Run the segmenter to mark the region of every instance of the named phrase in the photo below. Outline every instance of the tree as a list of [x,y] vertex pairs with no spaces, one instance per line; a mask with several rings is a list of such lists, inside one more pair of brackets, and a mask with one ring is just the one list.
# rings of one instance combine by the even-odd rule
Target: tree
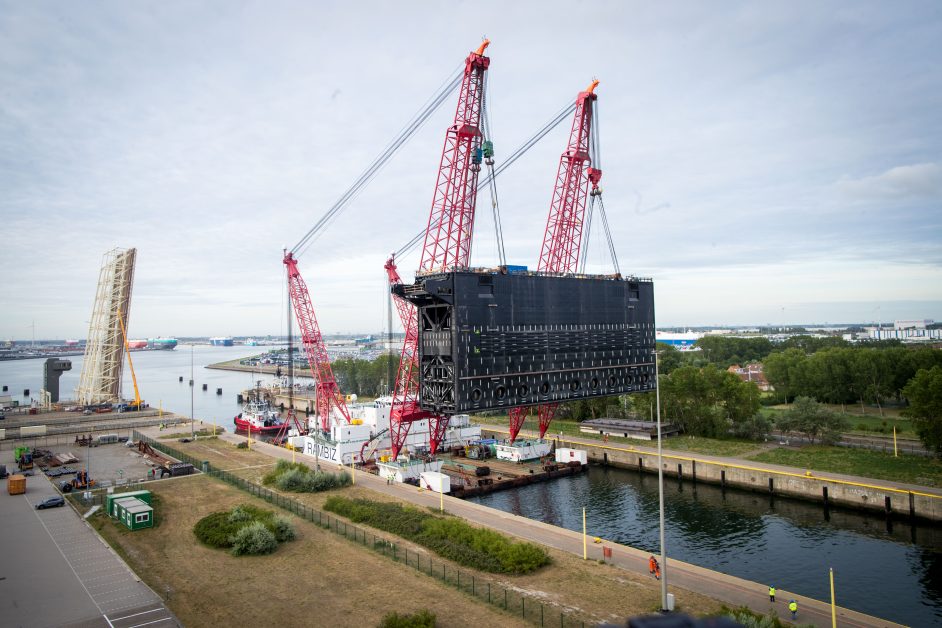
[[781,392],[787,404],[789,398],[794,398],[800,392],[800,384],[805,372],[804,365],[807,358],[804,352],[799,349],[792,348],[784,351],[770,354],[764,361],[763,370],[767,379],[777,392]]
[[664,343],[656,343],[656,350],[658,354],[659,370],[660,374],[668,374],[683,364],[684,358],[682,354],[675,346]]
[[922,369],[917,372],[915,376],[903,389],[903,394],[910,406],[901,413],[913,419],[917,433],[924,444],[938,456],[942,458],[942,367],[934,366],[930,370]]
[[703,368],[687,366],[678,368],[667,376],[662,376],[660,381],[662,412],[672,423],[677,423],[687,433],[709,437],[726,436],[733,426],[750,420],[759,410],[759,391],[754,383],[741,381],[736,375],[709,365]]
[[760,360],[772,351],[772,343],[765,337],[747,338],[728,337],[716,335],[705,336],[697,341],[696,346],[701,349],[703,355],[710,363],[722,368],[726,368],[733,364]]
[[839,440],[842,432],[848,427],[845,419],[822,404],[808,397],[801,396],[794,399],[792,407],[781,416],[777,422],[778,429],[785,433],[793,432],[805,435],[813,444],[818,437],[822,443],[831,444]]

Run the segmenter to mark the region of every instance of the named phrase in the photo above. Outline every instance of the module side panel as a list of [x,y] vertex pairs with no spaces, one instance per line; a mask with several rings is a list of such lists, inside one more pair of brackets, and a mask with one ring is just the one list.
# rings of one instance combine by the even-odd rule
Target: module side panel
[[452,273],[424,281],[423,290],[412,295],[420,310],[420,403],[424,409],[448,414],[498,409],[654,390],[653,350],[655,346],[653,284],[649,281],[464,273]]

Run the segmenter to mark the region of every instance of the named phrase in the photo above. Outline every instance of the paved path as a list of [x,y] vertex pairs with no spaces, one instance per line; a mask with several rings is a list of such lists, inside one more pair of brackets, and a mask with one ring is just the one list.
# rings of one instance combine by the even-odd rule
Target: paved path
[[[445,510],[468,520],[517,537],[579,556],[583,556],[583,536],[579,533],[451,497],[421,490],[409,485],[398,484],[388,485],[385,480],[369,473],[356,471],[355,482],[376,491],[424,506],[438,508],[443,501]],[[669,591],[675,594],[678,603],[683,604],[684,590],[693,591],[735,606],[746,606],[759,613],[768,613],[772,608],[769,602],[767,586],[679,561],[670,560],[662,569],[669,583]],[[779,589],[774,609],[779,617],[788,617],[787,601],[794,598],[799,604],[798,621],[824,627],[831,626],[831,606],[827,603]],[[606,561],[627,571],[647,575],[647,561],[650,554],[634,548],[609,542],[594,544],[590,539],[587,545],[587,558],[591,560],[601,559],[603,545],[612,548],[612,557]],[[900,625],[838,606],[837,613],[839,626],[856,627],[898,626]],[[289,450],[253,440],[251,448],[276,458],[289,460],[293,457]],[[224,432],[219,437],[228,442],[237,443],[246,441],[244,437]],[[307,456],[297,454],[296,459],[312,466],[314,462]]]
[[81,517],[69,505],[37,511],[34,504],[58,493],[43,475],[27,477],[27,491],[25,495],[10,496],[4,491],[0,496],[0,558],[0,626],[95,626],[128,628],[145,625],[160,628],[180,625],[155,592],[146,586]]

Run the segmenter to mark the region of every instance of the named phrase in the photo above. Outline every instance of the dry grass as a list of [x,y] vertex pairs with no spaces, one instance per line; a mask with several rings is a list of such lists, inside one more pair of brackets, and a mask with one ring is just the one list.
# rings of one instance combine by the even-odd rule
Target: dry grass
[[[486,580],[491,579],[506,587],[518,590],[559,608],[602,621],[624,621],[625,617],[652,612],[660,607],[660,589],[657,582],[645,575],[630,573],[612,566],[582,559],[571,554],[547,548],[554,563],[528,576],[498,576],[460,567],[462,572]],[[232,474],[260,483],[262,476],[271,469],[272,459],[258,452],[239,449],[223,441],[203,441],[190,443],[173,443],[174,447],[224,468],[233,469]],[[693,615],[706,615],[718,612],[721,605],[713,599],[685,590],[681,597],[682,610]],[[404,503],[409,502],[356,485],[341,490],[345,497]],[[323,503],[334,491],[310,494],[283,493],[312,508],[323,509]],[[356,565],[360,555],[375,557],[374,552],[354,546],[347,550],[352,554],[347,565]],[[398,544],[412,552],[428,556],[429,550],[401,539]],[[476,607],[470,598],[438,583],[438,589],[463,597]],[[380,556],[381,566],[403,568]],[[324,470],[337,472],[340,468],[325,464]],[[388,533],[375,530],[379,536],[390,537]],[[235,490],[221,483],[213,483],[225,487],[227,491]],[[372,529],[368,526],[358,524],[361,528]],[[436,563],[442,560],[436,555]]]
[[152,486],[160,498],[160,527],[132,533],[98,514],[92,518],[96,527],[153,589],[165,598],[185,626],[252,625],[320,625],[360,627],[377,625],[384,614],[391,610],[412,613],[427,607],[437,615],[439,627],[467,626],[470,618],[489,626],[512,627],[529,625],[518,619],[368,549],[356,545],[309,522],[288,515],[297,528],[298,540],[282,545],[272,556],[235,557],[226,552],[202,546],[192,533],[193,526],[202,516],[246,502],[265,508],[274,507],[220,481],[203,476],[194,476]]

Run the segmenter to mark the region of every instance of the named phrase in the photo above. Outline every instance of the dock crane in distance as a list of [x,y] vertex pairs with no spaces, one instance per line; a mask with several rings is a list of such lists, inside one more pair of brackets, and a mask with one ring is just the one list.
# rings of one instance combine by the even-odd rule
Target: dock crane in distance
[[[537,270],[543,272],[574,273],[578,270],[585,209],[587,195],[595,197],[602,193],[598,186],[602,173],[595,155],[596,143],[593,139],[593,120],[598,96],[593,92],[600,82],[594,79],[588,88],[578,94],[569,141],[566,149],[561,155]],[[528,413],[528,407],[515,407],[508,410],[510,442],[514,442]],[[539,430],[540,439],[544,437],[559,404],[551,403],[538,406]]]
[[128,409],[138,410],[142,410],[142,399],[141,399],[132,360],[130,354],[126,330],[121,314],[119,313],[118,319],[121,328],[124,345],[125,350],[131,372],[135,395],[135,400],[126,404]]
[[[477,181],[484,155],[483,136],[481,127],[485,93],[485,74],[491,60],[483,54],[490,42],[486,38],[476,51],[470,53],[466,59],[453,125],[447,130],[418,272],[442,271],[453,268],[465,268],[469,265],[477,190]],[[431,455],[435,454],[448,426],[449,418],[420,410],[418,406],[418,316],[415,306],[396,297],[397,310],[406,333],[396,378],[390,415],[391,451],[394,461],[403,448],[412,423],[427,418],[429,422],[429,446]],[[392,257],[384,264],[391,287],[402,283],[394,261]]]

